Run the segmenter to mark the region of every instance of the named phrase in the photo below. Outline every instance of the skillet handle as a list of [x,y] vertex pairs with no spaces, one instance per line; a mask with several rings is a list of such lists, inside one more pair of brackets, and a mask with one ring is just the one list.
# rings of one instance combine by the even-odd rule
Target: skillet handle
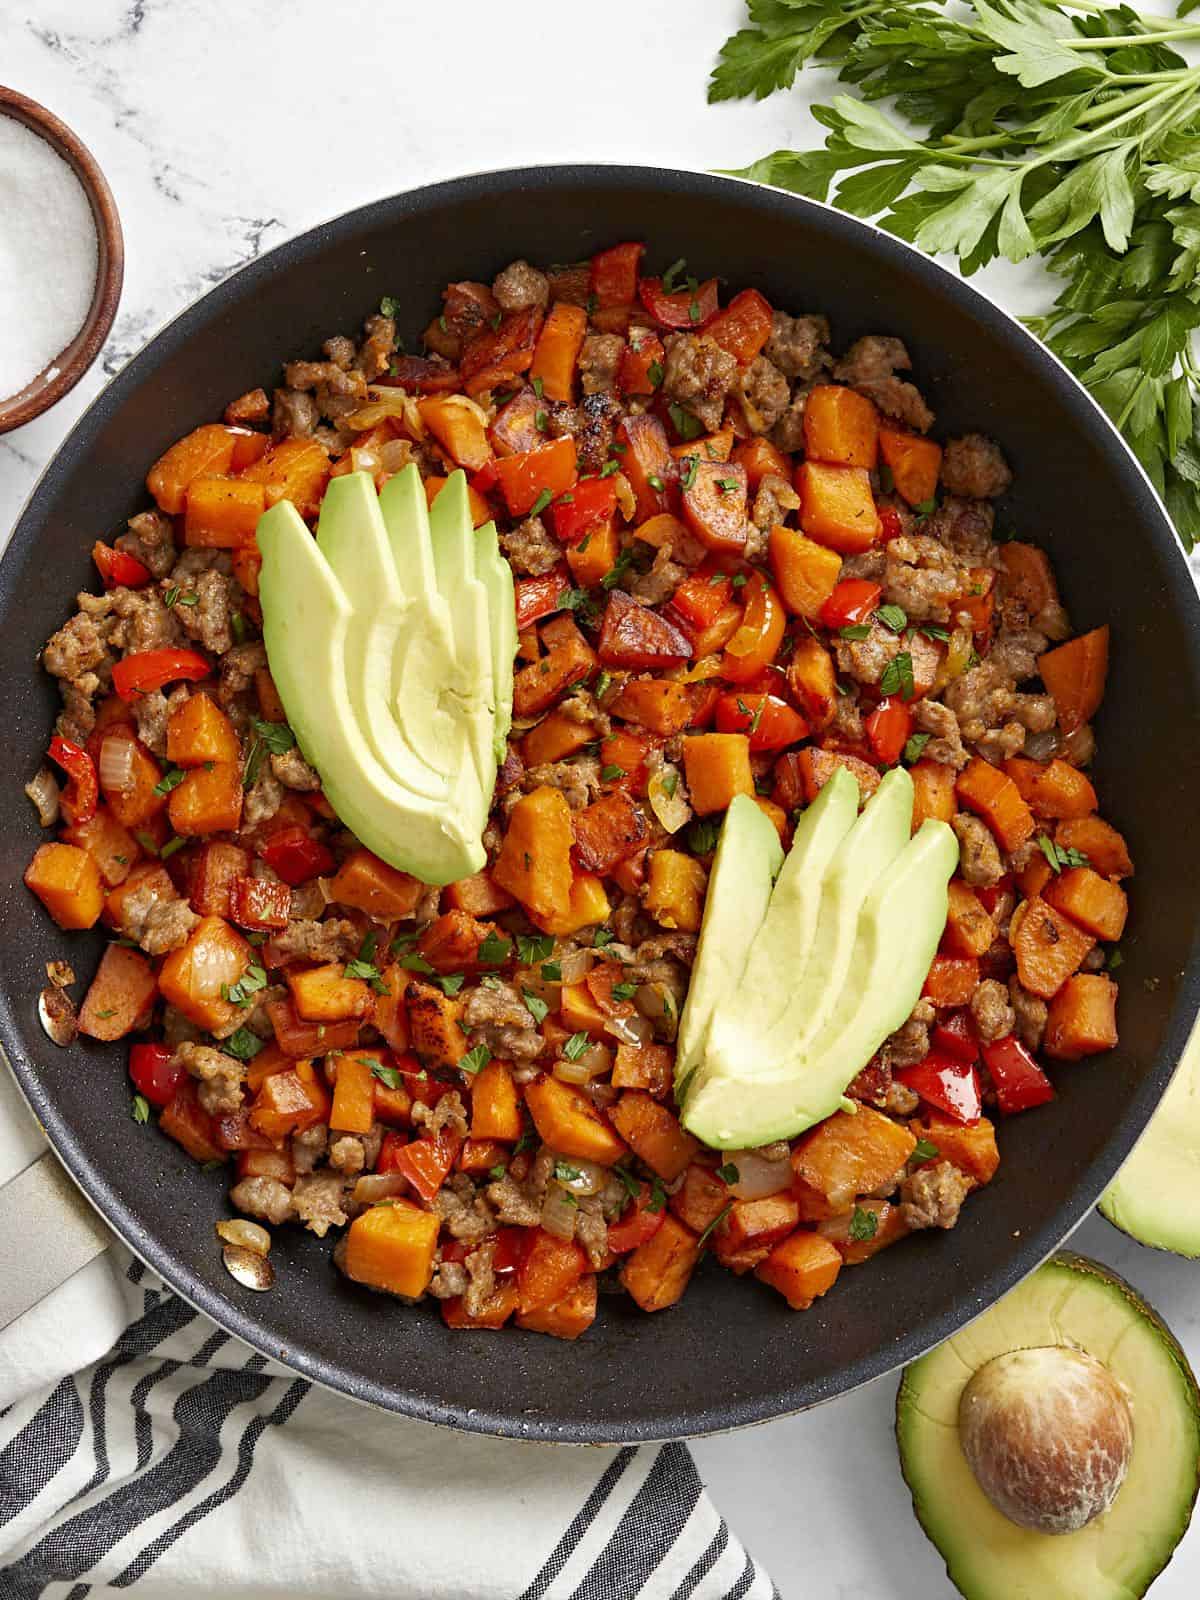
[[0,1189],[0,1332],[45,1298],[109,1246],[112,1236],[69,1178],[52,1151],[48,1150]]

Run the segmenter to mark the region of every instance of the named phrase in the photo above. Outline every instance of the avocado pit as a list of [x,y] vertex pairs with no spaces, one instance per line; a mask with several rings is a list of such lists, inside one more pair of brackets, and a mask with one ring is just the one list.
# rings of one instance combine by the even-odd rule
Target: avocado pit
[[1133,1418],[1126,1394],[1107,1368],[1087,1352],[1066,1346],[1045,1346],[1010,1351],[993,1358],[977,1370],[962,1392],[958,1414],[960,1445],[983,1492],[1000,1513],[1023,1528],[1054,1535],[1077,1532],[1110,1508],[1125,1478],[1133,1448]]

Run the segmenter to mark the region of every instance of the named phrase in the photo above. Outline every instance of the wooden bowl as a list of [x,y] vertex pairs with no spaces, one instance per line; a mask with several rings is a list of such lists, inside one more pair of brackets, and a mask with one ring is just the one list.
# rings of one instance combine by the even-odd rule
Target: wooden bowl
[[123,237],[117,208],[108,184],[95,159],[71,129],[40,104],[0,84],[0,116],[9,116],[46,140],[73,170],[85,191],[95,223],[98,246],[98,271],[91,304],[84,322],[54,359],[24,388],[12,396],[0,398],[0,434],[13,430],[45,412],[75,386],[97,357],[114,321],[122,289],[124,257]]

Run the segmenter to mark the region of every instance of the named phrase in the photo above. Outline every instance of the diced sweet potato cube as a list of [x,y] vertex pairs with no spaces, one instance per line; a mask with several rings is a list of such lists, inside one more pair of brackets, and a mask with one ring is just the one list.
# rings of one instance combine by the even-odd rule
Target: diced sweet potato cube
[[652,852],[649,859],[649,877],[644,898],[644,908],[661,926],[693,933],[700,929],[707,875],[701,862],[683,852],[667,849],[659,849]]
[[194,430],[176,442],[154,463],[147,476],[147,487],[161,510],[174,516],[185,510],[187,488],[198,476],[224,474],[230,469],[235,445],[235,436],[229,428],[218,425],[205,425]]
[[95,860],[104,884],[110,888],[123,883],[140,856],[141,849],[130,833],[105,809],[99,809],[89,820],[62,829],[62,842],[84,849]]
[[[910,1230],[904,1220],[901,1206],[882,1199],[864,1197],[852,1212],[819,1224],[816,1231],[839,1250],[845,1265],[860,1264],[891,1244],[906,1236]],[[863,1238],[871,1224],[863,1225],[863,1213],[874,1218],[873,1231]],[[856,1215],[860,1222],[855,1229]]]
[[455,1067],[466,1053],[466,1038],[458,1024],[460,1007],[457,1002],[432,985],[415,980],[408,982],[405,992],[410,1045],[413,1051],[427,1064],[434,1067]]
[[881,776],[877,769],[859,757],[837,750],[827,750],[812,746],[795,753],[796,764],[801,777],[805,801],[810,804],[840,766],[848,770],[858,783],[860,804],[865,803],[879,786]]
[[830,465],[805,460],[797,470],[796,487],[801,499],[800,522],[804,535],[843,554],[857,554],[869,549],[878,539],[881,527],[872,492],[868,470],[859,467]]
[[330,1120],[330,1130],[364,1134],[369,1131],[375,1119],[375,1080],[372,1070],[372,1057],[354,1052],[342,1052],[335,1060],[336,1072]]
[[935,1153],[919,1164],[924,1165],[944,1160],[949,1162],[979,1185],[988,1184],[998,1168],[999,1158],[993,1122],[983,1116],[975,1124],[965,1125],[942,1118],[931,1110],[924,1119],[910,1121],[909,1127],[915,1138],[935,1148]]
[[565,1156],[596,1161],[603,1165],[612,1165],[625,1153],[626,1147],[604,1115],[578,1087],[544,1075],[525,1085],[525,1100],[541,1139]]
[[1020,757],[1005,760],[1004,771],[1011,778],[1035,816],[1047,819],[1066,819],[1086,816],[1095,811],[1097,802],[1094,789],[1084,774],[1068,763],[1057,758],[1045,764]]
[[577,857],[586,868],[602,874],[610,872],[615,864],[638,849],[647,834],[646,821],[641,811],[625,793],[618,791],[601,797],[573,814],[572,821]]
[[978,757],[973,757],[956,781],[956,792],[961,803],[982,817],[1005,850],[1013,851],[1033,834],[1036,825],[1029,807],[1010,776]]
[[726,810],[737,794],[753,795],[755,790],[750,761],[750,740],[745,734],[712,733],[688,736],[684,741],[684,760],[687,783],[694,809],[700,816]]
[[683,1295],[701,1254],[698,1237],[673,1215],[668,1214],[654,1235],[634,1250],[625,1260],[620,1270],[621,1283],[642,1310],[648,1312],[662,1310],[676,1303]]
[[671,454],[665,430],[661,421],[649,412],[624,417],[618,427],[618,442],[626,446],[621,458],[623,472],[633,488],[637,503],[636,523],[644,523],[655,515],[669,510],[668,491],[678,475],[677,465]]
[[832,653],[812,634],[804,633],[797,638],[787,670],[788,689],[814,731],[818,733],[826,728],[833,719],[838,701],[837,675]]
[[507,1062],[492,1058],[474,1078],[471,1088],[471,1134],[474,1139],[516,1142],[521,1136],[523,1126],[521,1114],[520,1095]]
[[422,933],[417,946],[420,955],[439,973],[447,974],[475,970],[479,948],[493,930],[463,910],[450,910],[436,917]]
[[1085,855],[1090,866],[1104,877],[1120,879],[1133,875],[1134,867],[1125,838],[1108,823],[1095,816],[1068,819],[1060,822],[1055,834],[1055,841],[1064,850],[1074,849]]
[[979,982],[980,974],[979,962],[976,958],[937,955],[933,960],[921,993],[939,1008],[961,1007],[968,1004]]
[[560,711],[551,711],[520,740],[521,755],[527,766],[532,766],[560,761],[573,754],[591,741],[595,731],[589,723],[577,721]]
[[644,1090],[627,1090],[609,1113],[614,1126],[640,1159],[666,1182],[672,1182],[681,1175],[700,1149],[698,1141],[683,1130],[674,1114]]
[[596,665],[596,655],[576,626],[573,618],[559,617],[541,629],[541,637],[548,650],[546,654],[517,671],[514,681],[513,702],[515,714],[522,717],[535,716],[546,710],[569,687],[592,674]]
[[365,848],[359,848],[346,857],[331,884],[331,897],[341,905],[360,910],[379,921],[391,921],[411,915],[424,888],[416,878],[389,865]]
[[790,1194],[784,1192],[754,1200],[734,1200],[726,1218],[712,1235],[714,1253],[721,1264],[740,1275],[757,1266],[776,1244],[796,1230],[799,1220],[799,1205]]
[[104,891],[98,866],[93,856],[73,844],[47,843],[38,848],[24,875],[24,882],[39,898],[58,925],[65,929],[90,928],[98,920],[104,905]]
[[954,878],[948,885],[949,908],[942,948],[945,953],[956,956],[979,957],[991,946],[997,935],[996,925],[973,890],[960,879]]
[[417,408],[423,423],[456,465],[472,472],[478,471],[491,459],[492,451],[487,434],[487,424],[477,408],[462,395],[430,395],[417,401]]
[[916,1143],[908,1130],[872,1108],[862,1104],[855,1116],[839,1110],[802,1138],[793,1152],[794,1189],[802,1221],[821,1221],[849,1210],[856,1196],[871,1193],[904,1166]]
[[1047,999],[1055,995],[1071,975],[1076,972],[1097,940],[1040,897],[1036,897],[1021,904],[1014,915],[1009,937],[1016,957],[1019,980],[1028,991]]
[[286,928],[290,920],[291,890],[286,883],[238,875],[233,881],[230,890],[229,918],[242,927],[255,932],[278,931]]
[[302,517],[310,518],[316,515],[330,475],[330,465],[327,453],[319,441],[310,438],[290,437],[273,443],[265,455],[242,472],[243,478],[264,484],[266,505],[269,508],[283,499],[291,500]]
[[1045,900],[1099,940],[1113,942],[1120,939],[1124,931],[1128,910],[1127,897],[1119,885],[1104,878],[1089,867],[1068,869],[1046,885],[1043,892]]
[[172,827],[178,836],[192,836],[215,832],[233,832],[240,826],[244,793],[240,762],[216,762],[210,767],[198,767],[188,772],[181,783],[170,792],[168,811]]
[[486,917],[513,906],[513,898],[497,884],[489,870],[485,870],[447,886],[444,892],[444,900],[451,908],[463,911],[475,917]]
[[1062,1060],[1074,1060],[1113,1048],[1118,1042],[1116,1018],[1117,985],[1101,974],[1081,974],[1069,978],[1050,1003],[1043,1048],[1048,1056]]
[[684,480],[682,506],[684,518],[691,533],[708,549],[736,555],[745,547],[748,527],[747,510],[747,480],[745,468],[736,463],[693,458],[694,465]]
[[173,763],[182,768],[198,767],[210,762],[233,762],[239,759],[241,752],[239,737],[226,713],[206,694],[194,693],[170,714],[167,721],[167,757]]
[[1032,622],[1051,607],[1058,608],[1060,603],[1057,585],[1049,558],[1041,547],[1011,540],[1001,546],[998,553],[1004,576],[1002,581],[1005,591],[1021,603]]
[[598,1302],[598,1288],[596,1276],[589,1273],[580,1279],[566,1295],[552,1306],[539,1305],[518,1313],[515,1320],[518,1327],[570,1340],[576,1339],[590,1327],[595,1319]]
[[647,1043],[637,1046],[624,1043],[618,1043],[611,1081],[615,1088],[644,1090],[656,1098],[660,1098],[668,1092],[673,1082],[674,1060],[672,1048],[664,1044]]
[[698,1236],[711,1228],[733,1198],[728,1187],[709,1167],[694,1163],[687,1168],[682,1186],[669,1198],[669,1209]]
[[574,394],[574,378],[577,360],[587,331],[588,313],[584,308],[560,302],[550,308],[538,337],[529,371],[531,380],[540,382],[542,392],[547,399],[558,402],[570,402]]
[[816,1298],[826,1293],[833,1285],[842,1267],[842,1256],[833,1244],[816,1233],[799,1230],[775,1246],[761,1264],[755,1268],[755,1276],[782,1294],[792,1309],[808,1309]]
[[159,1119],[159,1129],[179,1144],[196,1160],[203,1163],[227,1161],[229,1155],[218,1142],[215,1121],[199,1104],[197,1083],[189,1078],[180,1084],[172,1101],[162,1112]]
[[232,548],[250,543],[254,538],[258,521],[266,506],[264,485],[242,479],[214,476],[201,476],[193,479],[187,487],[183,534],[185,546],[205,548]]
[[619,539],[615,520],[610,517],[591,526],[578,544],[567,549],[567,562],[576,587],[593,588],[615,567],[619,552]]
[[446,1326],[452,1329],[485,1330],[500,1330],[517,1310],[518,1299],[516,1285],[504,1278],[497,1281],[483,1309],[472,1315],[467,1309],[464,1297],[455,1297],[442,1301],[441,1308],[442,1319]]
[[607,1011],[599,1004],[586,982],[578,981],[562,985],[560,1000],[560,1014],[565,1028],[571,1033],[584,1031],[597,1038],[604,1038],[608,1015]]
[[396,963],[380,963],[380,985],[373,997],[372,1024],[389,1046],[395,1051],[406,1051],[409,1046],[409,1034],[405,995],[408,973]]
[[635,678],[625,684],[611,707],[612,714],[661,735],[669,736],[687,727],[693,716],[693,701],[687,685],[669,679],[653,678]]
[[949,823],[957,812],[956,783],[956,770],[951,766],[928,759],[921,759],[909,770],[914,786],[913,831],[916,832],[924,821],[931,818]]
[[298,1018],[290,999],[267,1002],[266,1009],[280,1049],[291,1058],[304,1058],[353,1047],[357,1042],[360,1026],[358,1018],[336,1023],[306,1021]]
[[824,604],[837,585],[843,559],[836,551],[796,530],[776,524],[770,530],[768,552],[772,574],[785,606],[792,613],[816,622]]
[[168,802],[167,794],[155,792],[162,778],[162,771],[155,759],[135,737],[131,727],[119,724],[106,730],[106,736],[125,737],[133,743],[132,770],[128,784],[120,790],[109,789],[101,782],[108,809],[121,825],[135,832],[144,828],[151,819],[166,809]]
[[328,1118],[330,1111],[330,1097],[313,1063],[309,1060],[297,1060],[292,1067],[273,1073],[264,1080],[251,1107],[249,1118],[251,1127],[276,1142]]
[[107,946],[79,1013],[79,1032],[105,1042],[115,1040],[131,1031],[139,1021],[147,1019],[157,990],[156,978],[148,960],[141,952],[114,943]]
[[891,472],[896,491],[911,506],[924,505],[934,498],[941,467],[942,447],[932,440],[884,425],[879,432],[879,447],[884,462]]
[[805,455],[808,460],[860,468],[875,469],[879,439],[879,414],[871,400],[851,388],[827,384],[813,388],[806,401],[803,419]]
[[1105,625],[1075,638],[1041,655],[1038,659],[1038,670],[1058,709],[1060,726],[1064,734],[1070,734],[1090,721],[1102,702],[1108,667],[1109,627]]
[[235,985],[251,963],[254,951],[244,938],[219,916],[205,916],[194,928],[183,946],[168,953],[159,972],[159,987],[165,999],[198,1027],[221,1036],[231,1032],[243,1014],[241,1008],[222,997],[222,991]]
[[492,873],[495,881],[536,915],[547,918],[565,914],[569,910],[572,879],[571,858],[573,834],[570,808],[560,790],[543,786],[520,798],[511,812],[506,833]]
[[[566,912],[544,915],[530,911],[531,918],[543,931],[564,939],[580,930],[606,921],[611,911],[603,880],[593,873],[581,872],[573,875]],[[614,876],[619,875],[625,863],[621,862],[614,868]]]
[[[234,884],[249,872],[250,856],[248,851],[225,840],[211,840],[199,847],[191,864],[188,881],[188,898],[193,910],[201,916],[214,916],[235,920],[232,916]],[[290,890],[288,904],[290,909]]]
[[637,671],[669,669],[692,657],[693,647],[687,636],[666,617],[647,606],[639,604],[622,590],[614,590],[610,594],[602,623],[598,646],[599,659],[607,666]]
[[411,1299],[423,1295],[431,1279],[440,1221],[437,1215],[401,1200],[371,1207],[353,1220],[347,1232],[341,1266],[347,1276],[370,1287]]

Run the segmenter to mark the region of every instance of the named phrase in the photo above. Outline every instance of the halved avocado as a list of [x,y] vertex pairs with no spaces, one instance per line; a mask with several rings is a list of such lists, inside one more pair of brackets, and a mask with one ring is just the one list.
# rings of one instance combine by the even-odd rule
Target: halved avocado
[[1171,1083],[1138,1144],[1099,1203],[1100,1212],[1117,1227],[1145,1245],[1192,1258],[1200,1257],[1200,1024],[1195,1026]]
[[[1200,1392],[1181,1347],[1151,1308],[1126,1282],[1100,1264],[1067,1251],[1055,1256],[972,1324],[906,1370],[897,1397],[896,1431],[902,1469],[918,1520],[945,1560],[949,1577],[967,1600],[1137,1600],[1166,1565],[1189,1522],[1200,1479]],[[986,1366],[1017,1351],[1045,1353],[1055,1347],[1087,1352],[1123,1390],[1133,1422],[1133,1443],[1126,1473],[1109,1507],[1076,1532],[1049,1534],[1021,1526],[999,1511],[982,1488],[964,1452],[960,1422],[963,1394]]]

